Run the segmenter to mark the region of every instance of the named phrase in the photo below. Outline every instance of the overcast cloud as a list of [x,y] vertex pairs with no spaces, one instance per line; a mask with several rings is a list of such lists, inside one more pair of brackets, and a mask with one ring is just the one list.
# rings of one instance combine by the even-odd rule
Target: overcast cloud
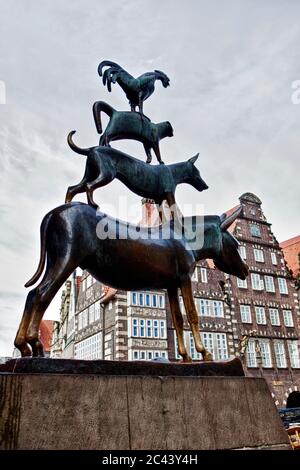
[[[300,79],[300,5],[298,1],[254,1],[144,0],[41,0],[0,0],[0,78],[6,85],[6,104],[0,104],[0,218],[1,222],[0,243],[1,275],[0,296],[0,355],[10,355],[15,334],[22,312],[27,292],[23,286],[36,269],[39,256],[39,225],[44,214],[63,202],[67,186],[80,182],[86,158],[73,154],[66,144],[66,134],[73,129],[78,130],[74,140],[82,147],[96,145],[99,137],[95,130],[91,109],[94,100],[103,99],[118,109],[128,109],[126,97],[116,84],[110,94],[102,85],[97,73],[98,63],[105,58],[116,61],[134,75],[157,69],[163,70],[171,78],[171,86],[164,90],[158,82],[155,93],[144,105],[145,112],[155,122],[169,120],[174,128],[174,137],[161,142],[162,157],[167,163],[183,160],[199,152],[198,168],[210,189],[201,194],[186,185],[178,188],[177,200],[181,206],[192,201],[205,204],[205,213],[221,213],[238,203],[238,198],[243,192],[252,191],[262,199],[265,215],[273,224],[273,231],[280,241],[299,234],[299,126],[300,106],[291,103],[292,81]],[[114,181],[110,186],[96,192],[95,198],[104,209],[103,202],[114,203],[117,194],[126,197],[129,205],[139,201],[121,183]],[[144,159],[143,147],[137,143],[117,143],[113,145]],[[58,298],[49,310],[47,318],[58,316]]]

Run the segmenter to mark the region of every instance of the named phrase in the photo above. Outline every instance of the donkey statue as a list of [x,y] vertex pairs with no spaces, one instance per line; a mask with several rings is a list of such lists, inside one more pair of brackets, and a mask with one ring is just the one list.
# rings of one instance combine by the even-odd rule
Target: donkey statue
[[184,343],[183,328],[183,319],[179,304],[178,289],[181,291],[187,316],[195,342],[196,349],[206,361],[212,360],[211,354],[205,349],[200,337],[198,316],[193,297],[191,282],[191,276],[199,259],[211,258],[220,270],[243,279],[248,275],[248,268],[240,256],[238,250],[238,242],[227,230],[240,213],[241,207],[231,215],[196,217],[184,217],[179,225],[178,220],[171,220],[164,224],[154,227],[140,227],[109,217],[87,204],[74,202],[55,208],[44,217],[41,226],[41,252],[39,265],[36,272],[24,286],[28,287],[36,283],[46,266],[44,275],[40,283],[28,294],[22,319],[15,340],[15,345],[23,356],[44,356],[43,346],[39,338],[39,327],[45,311],[57,292],[77,266],[88,271],[94,278],[108,286],[124,290],[167,289],[172,317],[177,335],[179,352],[184,362],[191,362]]

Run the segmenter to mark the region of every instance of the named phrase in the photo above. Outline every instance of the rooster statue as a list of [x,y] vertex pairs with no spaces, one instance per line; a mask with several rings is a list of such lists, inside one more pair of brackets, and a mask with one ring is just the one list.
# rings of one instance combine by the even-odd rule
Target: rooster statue
[[[132,76],[119,65],[111,61],[105,60],[100,63],[98,67],[98,72],[100,77],[103,77],[103,84],[107,86],[108,91],[111,92],[111,83],[118,83],[125,93],[131,107],[131,111],[135,111],[138,105],[139,113],[143,114],[143,102],[152,95],[155,89],[155,80],[161,80],[162,84],[165,88],[169,86],[170,80],[166,74],[158,70],[154,70],[154,72],[147,72],[136,78]],[[107,69],[103,72],[103,67],[110,67]]]

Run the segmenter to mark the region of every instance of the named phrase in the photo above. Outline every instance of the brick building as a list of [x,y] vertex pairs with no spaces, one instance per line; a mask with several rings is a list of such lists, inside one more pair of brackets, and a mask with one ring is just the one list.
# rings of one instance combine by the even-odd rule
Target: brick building
[[233,233],[240,243],[240,253],[247,263],[250,269],[250,273],[246,281],[242,281],[232,276],[227,277],[227,288],[232,301],[232,321],[236,326],[235,340],[245,335],[250,336],[246,354],[247,374],[251,376],[264,376],[268,383],[278,406],[285,406],[286,398],[292,391],[300,389],[299,334],[299,305],[294,280],[286,265],[282,250],[271,229],[271,225],[266,219],[261,207],[261,202],[258,197],[250,193],[245,193],[239,198],[243,208],[241,216],[235,222],[232,228]]
[[[230,229],[240,243],[240,253],[250,267],[250,274],[246,281],[239,280],[233,276],[226,275],[215,268],[211,260],[203,260],[197,266],[192,278],[194,296],[199,315],[199,324],[203,342],[217,360],[224,360],[240,353],[241,338],[247,338],[248,345],[244,360],[246,373],[251,376],[265,376],[277,405],[284,406],[288,395],[295,390],[300,390],[299,333],[299,305],[294,281],[286,265],[281,248],[271,230],[271,225],[264,216],[259,198],[251,193],[246,193],[239,198],[243,208],[242,213]],[[61,316],[63,324],[60,328],[61,356],[65,356],[64,349],[69,344],[69,354],[81,359],[136,360],[152,360],[158,357],[178,359],[175,333],[172,323],[166,294],[162,291],[126,292],[105,287],[91,277],[87,272],[83,272],[76,301],[76,308],[71,311],[67,300],[68,294],[62,298]],[[185,342],[192,359],[202,359],[196,350],[189,326],[184,314]],[[156,223],[152,203],[143,200],[143,225]],[[68,284],[67,293],[71,291],[72,284]],[[184,313],[183,300],[180,307]]]

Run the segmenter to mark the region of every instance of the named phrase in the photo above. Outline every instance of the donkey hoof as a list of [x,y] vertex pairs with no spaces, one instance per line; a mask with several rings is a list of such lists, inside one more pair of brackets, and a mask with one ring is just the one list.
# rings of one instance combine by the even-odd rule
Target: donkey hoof
[[213,361],[213,358],[211,353],[207,352],[203,354],[203,360],[206,361]]
[[159,162],[160,165],[164,165],[165,163],[162,161]]

